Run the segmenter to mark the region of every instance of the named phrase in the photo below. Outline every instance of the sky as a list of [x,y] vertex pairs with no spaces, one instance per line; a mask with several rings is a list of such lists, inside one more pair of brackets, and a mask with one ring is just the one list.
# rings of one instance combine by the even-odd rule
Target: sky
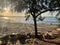
[[[5,0],[0,0],[0,15],[3,16],[25,16],[25,11],[23,12],[19,12],[21,13],[14,11],[16,10],[11,10],[14,8],[11,8],[11,6],[8,1],[7,3]],[[56,11],[54,12],[53,13],[48,11],[49,12],[46,12],[42,14],[40,14],[44,17],[56,17],[54,16],[58,13]],[[6,17],[5,19],[7,19]],[[1,10],[2,10],[2,11],[1,12]],[[16,21],[16,18],[15,19]]]
[[[25,13],[23,12],[19,12],[21,13],[15,12],[15,11],[13,7],[11,7],[11,4],[6,0],[0,0],[0,14],[4,16],[25,16]],[[54,11],[52,15],[52,13],[48,11],[48,12],[42,14],[42,16],[47,17],[51,16],[55,16],[57,14],[56,10],[55,13]]]

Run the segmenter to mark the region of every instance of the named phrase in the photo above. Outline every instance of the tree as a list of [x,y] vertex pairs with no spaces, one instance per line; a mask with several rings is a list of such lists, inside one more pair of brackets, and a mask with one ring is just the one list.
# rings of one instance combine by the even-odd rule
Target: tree
[[[21,11],[23,9],[27,9],[28,10],[27,14],[28,12],[31,16],[32,15],[34,23],[35,29],[35,35],[36,39],[38,34],[37,33],[37,23],[36,18],[37,20],[38,16],[41,18],[39,18],[42,22],[44,18],[42,18],[41,14],[47,12],[48,11],[53,12],[51,11],[56,11],[60,10],[60,0],[19,0],[18,2],[18,6],[17,4],[15,8],[17,11]],[[26,20],[30,17],[28,15]],[[22,2],[24,3],[19,3]]]
[[29,0],[23,1],[25,0],[6,0],[10,3],[11,7],[12,8],[14,8],[11,10],[14,10],[18,12],[19,12],[23,11],[28,8],[27,5],[27,1]]
[[50,11],[55,11],[60,10],[60,8],[59,4],[60,4],[59,0],[48,0],[50,1],[46,0],[30,0],[29,4],[29,8],[28,12],[32,15],[34,21],[35,31],[35,35],[36,39],[38,35],[37,28],[37,24],[36,20],[38,17],[39,16],[40,16],[39,20],[40,19],[42,22],[44,18],[43,17],[42,19],[41,14],[47,12],[48,11],[52,12]]

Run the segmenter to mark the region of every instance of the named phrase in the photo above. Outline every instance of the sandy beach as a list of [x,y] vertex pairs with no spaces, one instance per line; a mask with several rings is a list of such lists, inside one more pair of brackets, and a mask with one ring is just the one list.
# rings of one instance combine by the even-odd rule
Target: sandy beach
[[[27,24],[23,23],[25,24],[21,23],[13,23],[15,24],[11,23],[7,25],[7,30],[1,30],[1,33],[4,34],[11,35],[9,34],[16,33],[21,33],[21,32],[26,34],[27,33],[35,32],[34,31],[34,25],[32,24]],[[17,43],[16,41],[16,45],[60,45],[60,37],[52,40],[49,39],[45,39],[44,41],[37,39],[32,39],[32,44],[31,42],[29,43],[21,44],[18,39]],[[51,31],[57,28],[59,28],[60,28],[60,27],[58,27],[58,25],[53,24],[55,25],[49,24],[39,24],[37,25],[38,31],[38,32],[45,33],[48,31]],[[7,45],[11,45],[11,41],[10,43],[9,40]],[[1,27],[0,26],[0,28],[1,28]],[[35,43],[35,41],[36,41],[36,42]]]
[[[27,33],[34,32],[34,25],[32,24],[18,23],[11,23],[7,24],[6,28],[2,27],[0,27],[1,31],[1,33],[11,34],[12,33],[19,33],[23,32]],[[54,24],[50,25],[52,24],[38,24],[37,27],[39,32],[44,33],[48,31],[50,31],[54,29],[58,28],[58,25]],[[8,28],[7,29],[7,30],[4,29]]]

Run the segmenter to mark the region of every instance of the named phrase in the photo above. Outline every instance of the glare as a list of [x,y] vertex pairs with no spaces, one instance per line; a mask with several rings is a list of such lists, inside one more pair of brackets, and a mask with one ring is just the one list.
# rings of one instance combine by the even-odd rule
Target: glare
[[4,10],[7,10],[7,8],[4,8]]
[[10,10],[10,8],[9,7],[5,7],[4,10],[5,12],[9,12]]
[[12,33],[14,35],[18,33]]
[[7,17],[2,17],[5,19],[10,19]]

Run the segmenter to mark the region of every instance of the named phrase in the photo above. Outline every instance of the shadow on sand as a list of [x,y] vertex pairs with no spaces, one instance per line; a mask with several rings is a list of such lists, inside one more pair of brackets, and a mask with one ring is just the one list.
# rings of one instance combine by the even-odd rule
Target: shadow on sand
[[49,40],[42,40],[45,42],[54,44],[59,45],[60,45],[60,42],[53,41]]

